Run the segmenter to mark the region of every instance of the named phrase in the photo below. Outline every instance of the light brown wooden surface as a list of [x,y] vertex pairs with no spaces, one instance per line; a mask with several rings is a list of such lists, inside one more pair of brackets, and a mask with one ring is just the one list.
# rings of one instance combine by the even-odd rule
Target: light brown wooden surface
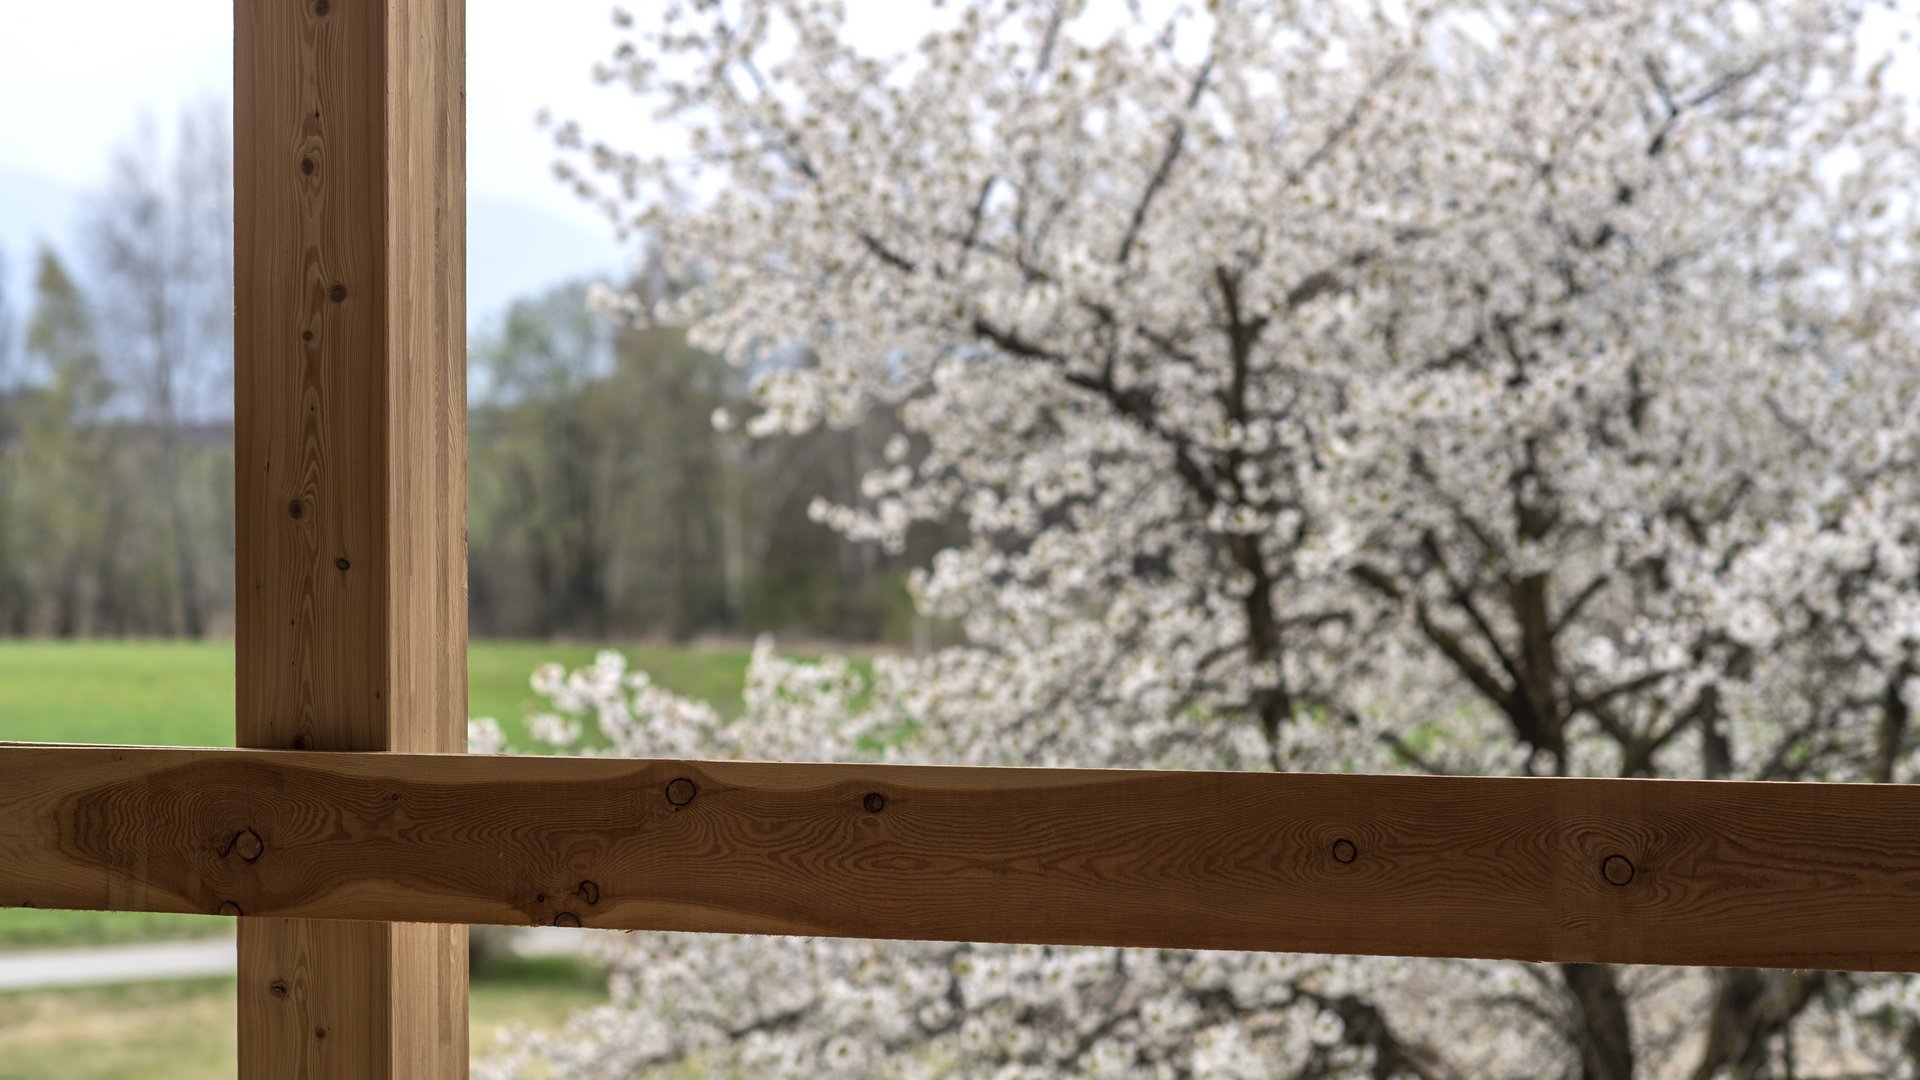
[[0,747],[0,903],[299,916],[936,939],[1775,967],[1920,970],[1920,787],[1619,780],[1231,774],[124,749]]
[[[236,395],[238,648],[238,741],[242,746],[329,751],[459,751],[465,744],[464,36],[462,0],[235,0]],[[464,928],[241,920],[240,1061],[245,1077],[453,1077],[466,1075]]]

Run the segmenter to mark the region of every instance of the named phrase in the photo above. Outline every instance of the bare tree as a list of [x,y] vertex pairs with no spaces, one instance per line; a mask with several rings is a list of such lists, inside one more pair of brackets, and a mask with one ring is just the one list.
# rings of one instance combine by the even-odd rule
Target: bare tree
[[190,474],[184,451],[189,426],[220,415],[231,374],[232,257],[230,140],[224,106],[208,103],[183,110],[170,148],[150,122],[113,156],[107,195],[98,203],[88,231],[100,262],[101,313],[107,353],[128,399],[121,404],[148,429],[158,450],[151,463],[151,490],[163,502],[178,615],[178,629],[195,638],[206,634],[211,606],[201,530],[195,528],[194,504],[210,497]]
[[128,606],[138,595],[124,537],[137,529],[126,496],[128,447],[106,415],[115,394],[100,353],[94,311],[55,253],[43,248],[37,260],[33,301],[25,338],[25,365],[35,377],[14,398],[20,437],[13,459],[16,481],[7,495],[15,509],[19,594],[7,616],[10,630],[50,632],[63,637],[92,632],[149,629]]

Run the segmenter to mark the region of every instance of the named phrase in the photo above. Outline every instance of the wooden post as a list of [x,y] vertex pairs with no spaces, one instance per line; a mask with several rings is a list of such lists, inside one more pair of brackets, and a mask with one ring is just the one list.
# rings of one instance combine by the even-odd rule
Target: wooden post
[[[464,0],[235,0],[237,743],[244,747],[314,750],[460,752],[466,743],[464,190]],[[457,926],[241,918],[239,932],[239,1059],[242,1078],[449,1078],[467,1075],[466,928]],[[270,835],[259,861],[276,858]]]

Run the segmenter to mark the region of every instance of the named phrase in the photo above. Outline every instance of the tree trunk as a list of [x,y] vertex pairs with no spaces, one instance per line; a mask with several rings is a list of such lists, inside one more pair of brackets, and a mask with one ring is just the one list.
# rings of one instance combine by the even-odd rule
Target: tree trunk
[[184,502],[182,470],[179,459],[179,448],[170,433],[164,451],[166,500],[174,551],[175,572],[180,596],[181,629],[186,636],[193,639],[203,639],[207,633],[207,618],[195,555],[195,538],[192,533],[192,521]]
[[1634,1074],[1634,1056],[1626,1001],[1619,988],[1614,969],[1608,965],[1586,964],[1561,964],[1560,971],[1575,1006],[1577,1023],[1571,1034],[1580,1054],[1580,1080],[1631,1080]]
[[1796,973],[1729,968],[1715,973],[1717,988],[1708,1021],[1707,1042],[1693,1076],[1695,1080],[1756,1080],[1768,1074],[1772,1041],[1786,1032],[1826,979],[1825,973]]

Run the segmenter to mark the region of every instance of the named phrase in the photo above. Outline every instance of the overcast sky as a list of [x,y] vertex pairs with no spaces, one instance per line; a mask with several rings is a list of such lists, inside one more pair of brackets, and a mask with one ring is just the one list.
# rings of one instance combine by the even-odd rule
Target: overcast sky
[[[169,129],[182,104],[207,97],[226,102],[231,96],[232,0],[84,0],[0,0],[0,165],[88,189],[101,182],[112,146],[131,135],[144,112]],[[468,0],[469,194],[529,203],[595,227],[600,220],[551,179],[549,142],[532,120],[541,107],[589,122],[591,131],[616,131],[646,122],[636,99],[618,88],[600,88],[591,81],[591,65],[615,43],[609,0]]]
[[[100,181],[112,147],[133,132],[144,112],[168,130],[183,103],[211,97],[224,102],[231,97],[231,0],[0,0],[0,166],[91,189]],[[590,69],[617,41],[610,20],[611,0],[468,0],[469,196],[525,203],[594,229],[605,229],[601,219],[552,180],[549,139],[533,123],[539,109],[583,121],[588,131],[640,151],[648,145],[645,108],[627,91],[593,84]],[[849,24],[863,44],[891,49],[906,46],[930,21],[927,7],[904,0],[856,0]],[[1898,56],[1895,84],[1920,88],[1920,59],[1902,33],[1911,29],[1918,0],[1897,0],[1900,15],[1874,11],[1864,37]],[[651,4],[639,0],[632,5],[643,21]]]

